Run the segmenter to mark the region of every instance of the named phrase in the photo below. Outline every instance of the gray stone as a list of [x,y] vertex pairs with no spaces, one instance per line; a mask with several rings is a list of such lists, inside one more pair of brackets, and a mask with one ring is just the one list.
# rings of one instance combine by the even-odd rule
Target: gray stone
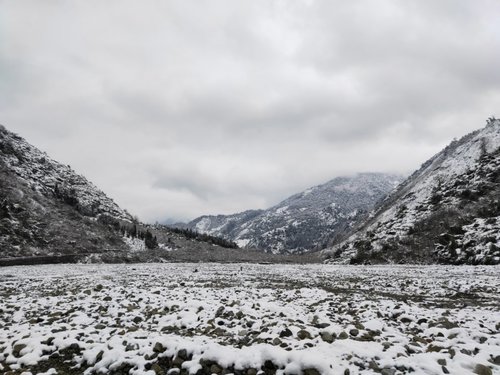
[[349,337],[347,333],[344,331],[343,331],[339,334],[338,338],[342,340],[344,340],[348,338]]
[[18,344],[13,347],[12,353],[14,356],[15,357],[20,357],[20,352],[27,346],[24,344]]
[[307,368],[303,370],[303,374],[306,375],[321,375],[321,374],[317,369],[313,368]]
[[442,366],[446,366],[447,364],[447,363],[446,359],[439,359],[438,358],[437,363]]
[[298,330],[297,337],[301,340],[310,339],[312,338],[310,333],[308,331],[304,330],[300,330],[299,332]]
[[223,369],[217,364],[212,364],[210,368],[211,373],[214,374],[219,374],[221,373]]
[[492,370],[488,367],[484,365],[480,364],[477,364],[475,367],[474,372],[475,374],[482,375],[492,375]]
[[284,329],[284,330],[280,332],[280,338],[289,337],[290,337],[294,334],[287,328]]
[[156,343],[154,347],[153,348],[153,352],[158,353],[162,353],[166,350],[161,343]]
[[321,339],[326,342],[329,343],[333,343],[335,339],[333,335],[330,333],[325,331],[321,333]]

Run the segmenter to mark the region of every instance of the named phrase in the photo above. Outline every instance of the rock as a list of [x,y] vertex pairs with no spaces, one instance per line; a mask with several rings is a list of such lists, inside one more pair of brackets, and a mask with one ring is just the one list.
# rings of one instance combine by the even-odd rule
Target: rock
[[12,353],[14,356],[15,357],[19,358],[20,356],[20,352],[27,346],[24,344],[18,344],[13,347]]
[[226,335],[226,331],[222,328],[220,327],[218,327],[212,331],[213,334],[217,336],[224,336]]
[[438,358],[437,363],[442,366],[446,366],[447,362],[446,359],[439,359]]
[[358,336],[359,332],[359,330],[355,328],[353,330],[352,328],[349,332],[351,336]]
[[266,360],[264,363],[264,369],[273,372],[274,370],[274,372],[279,368],[270,360]]
[[137,349],[137,346],[134,344],[128,344],[126,347],[125,351],[132,351]]
[[466,349],[462,349],[459,351],[463,354],[470,356],[472,355],[472,352],[470,350]]
[[280,332],[280,335],[279,333],[280,338],[289,337],[293,336],[293,333],[287,328],[285,329],[284,330]]
[[153,349],[153,352],[158,353],[162,353],[167,349],[160,343],[156,343]]
[[474,372],[475,374],[482,375],[492,375],[492,370],[488,367],[484,365],[480,364],[477,364],[475,367]]
[[317,369],[313,368],[307,368],[303,370],[303,374],[306,375],[321,375],[321,374]]
[[210,368],[210,372],[213,374],[219,374],[221,373],[223,369],[217,364],[212,364]]
[[350,375],[350,370],[349,369],[345,369],[344,374],[345,375]]
[[427,352],[439,352],[445,349],[445,348],[435,345],[430,344],[427,348]]
[[282,344],[282,342],[279,338],[275,338],[272,340],[272,344],[276,346],[278,346]]
[[333,343],[335,339],[333,335],[330,333],[325,331],[321,333],[321,339],[326,342],[329,343]]
[[180,368],[181,368],[181,367],[184,362],[184,360],[178,356],[176,356],[173,360],[172,362],[173,366]]
[[365,328],[363,324],[359,322],[356,322],[355,324],[355,328],[357,328],[359,330],[364,330]]
[[153,370],[154,371],[156,375],[164,375],[165,373],[163,369],[162,369],[158,363],[156,363],[152,365],[151,370]]
[[442,366],[442,370],[444,374],[449,374],[449,373],[448,369],[444,366]]
[[224,307],[222,306],[220,306],[217,310],[215,314],[215,317],[219,317],[223,315],[224,311]]
[[141,322],[142,322],[143,319],[141,317],[137,316],[133,318],[133,322],[137,324]]
[[432,326],[436,326],[442,328],[444,328],[449,330],[458,327],[458,324],[453,322],[451,322],[446,318],[442,317],[444,318],[440,318],[436,324],[429,324],[430,328]]
[[448,351],[449,354],[451,359],[453,359],[455,357],[456,353],[455,349],[451,348]]
[[189,360],[189,357],[186,349],[182,349],[178,351],[177,356],[182,359],[185,360]]
[[73,352],[77,352],[77,353],[81,351],[79,344],[77,343],[73,343],[66,349],[69,351]]
[[247,368],[246,375],[257,375],[258,372],[257,369],[253,368],[249,368],[248,370]]
[[180,373],[180,369],[176,368],[172,368],[167,371],[167,375],[179,375]]
[[395,375],[396,371],[396,369],[390,368],[385,368],[381,370],[381,374],[384,375]]
[[97,292],[102,290],[103,289],[103,285],[99,284],[94,288],[95,292],[96,290]]
[[103,357],[104,353],[104,351],[102,350],[97,354],[96,358],[95,363],[97,363],[101,361]]
[[299,332],[298,330],[297,336],[300,340],[311,339],[312,339],[311,334],[306,330],[300,330]]
[[320,324],[315,324],[315,327],[319,329],[323,329],[329,327],[330,325],[330,323],[318,323]]
[[344,340],[348,338],[349,337],[347,333],[344,331],[343,331],[339,334],[338,338],[342,340]]
[[495,365],[500,365],[500,355],[497,356],[493,358],[492,359],[492,363],[497,364]]

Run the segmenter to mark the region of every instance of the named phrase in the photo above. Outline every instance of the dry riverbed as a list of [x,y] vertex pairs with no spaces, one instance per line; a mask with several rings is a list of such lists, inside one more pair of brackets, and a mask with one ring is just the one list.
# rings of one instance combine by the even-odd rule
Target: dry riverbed
[[7,374],[182,374],[341,374],[500,374],[500,267],[396,266],[373,266],[214,264],[67,265],[14,267],[0,268],[0,373]]

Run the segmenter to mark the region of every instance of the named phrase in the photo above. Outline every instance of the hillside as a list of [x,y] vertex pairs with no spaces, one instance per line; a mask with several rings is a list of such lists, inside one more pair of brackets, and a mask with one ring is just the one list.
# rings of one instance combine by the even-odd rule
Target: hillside
[[[176,231],[164,226],[154,226],[141,223],[84,177],[78,174],[69,167],[51,159],[48,155],[0,125],[0,265],[65,262],[102,262],[201,261],[205,260],[220,261],[250,261],[249,255],[237,249],[235,245],[221,239]],[[261,255],[253,261],[270,261],[265,256]]]
[[483,129],[471,133],[452,143],[425,163],[390,195],[365,224],[345,241],[324,252],[330,261],[358,263],[371,262],[478,264],[500,264],[500,120],[491,118]]
[[303,192],[292,196],[278,204],[266,210],[253,210],[231,215],[203,216],[190,222],[185,226],[200,232],[221,236],[236,242],[242,247],[260,249],[270,253],[279,254],[296,254],[322,248],[332,241],[335,237],[348,230],[361,218],[374,207],[377,202],[388,194],[401,180],[401,176],[377,173],[363,173],[348,177],[338,177],[324,184],[310,188]]

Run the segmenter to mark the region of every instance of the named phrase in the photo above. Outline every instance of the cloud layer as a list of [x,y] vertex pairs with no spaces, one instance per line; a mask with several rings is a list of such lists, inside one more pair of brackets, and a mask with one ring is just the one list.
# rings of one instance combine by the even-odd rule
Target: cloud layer
[[0,2],[0,122],[91,179],[121,205],[148,221],[185,220],[206,213],[230,213],[251,208],[265,208],[296,192],[339,175],[362,171],[410,172],[452,139],[481,126],[487,117],[499,113],[500,91],[500,4],[495,0],[355,1],[197,1],[123,0],[51,1],[4,0]]

